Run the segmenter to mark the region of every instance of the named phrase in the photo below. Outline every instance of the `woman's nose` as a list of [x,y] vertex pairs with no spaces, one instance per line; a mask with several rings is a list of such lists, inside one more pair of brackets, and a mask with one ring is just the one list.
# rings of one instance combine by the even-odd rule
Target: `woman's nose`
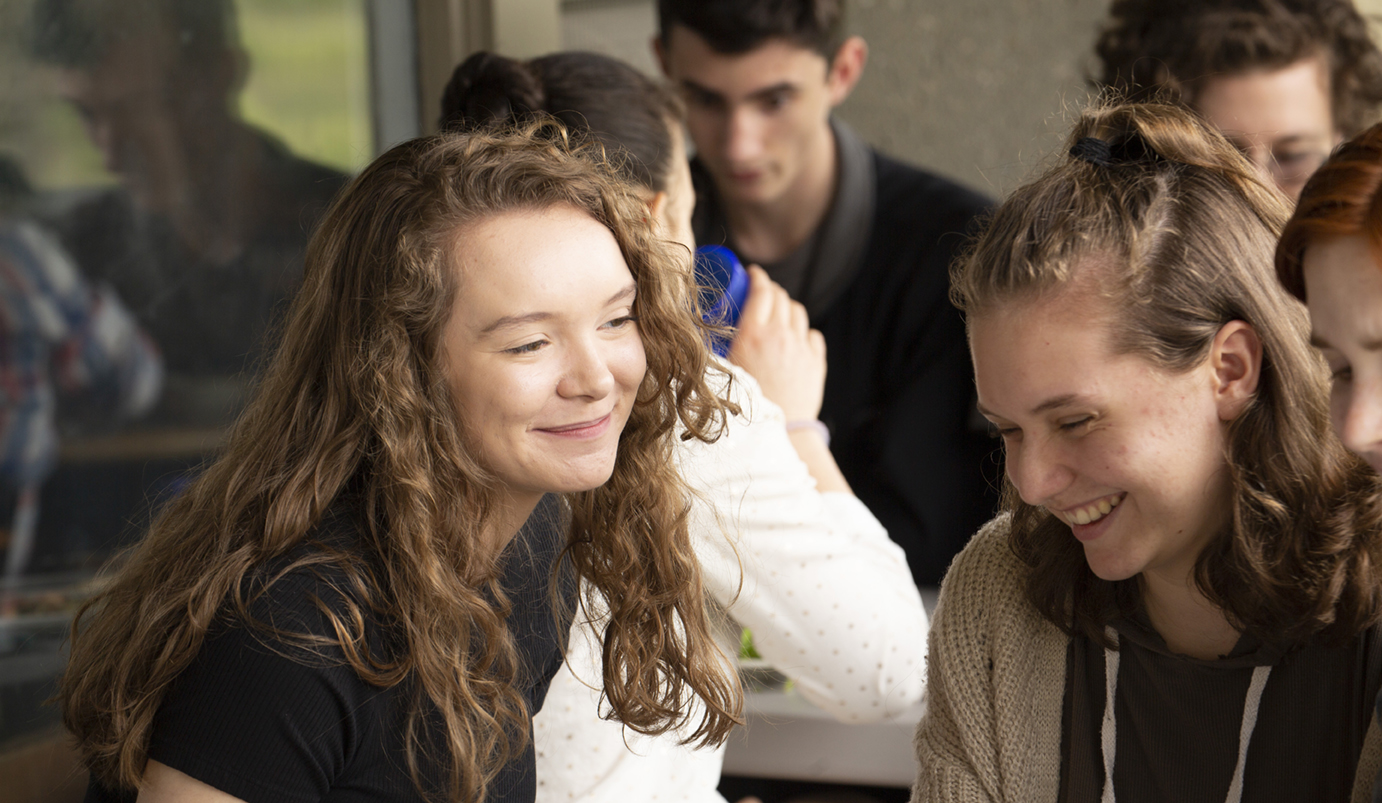
[[1363,457],[1375,467],[1382,463],[1382,376],[1373,382],[1355,384],[1347,398],[1343,400],[1343,409],[1336,414],[1335,425],[1341,440],[1347,448]]
[[1061,458],[1058,450],[1048,443],[1044,443],[1035,438],[1028,438],[1025,442],[1007,447],[1005,458],[1006,473],[1024,502],[1036,506],[1044,506],[1071,484],[1074,474]]
[[557,387],[559,395],[569,398],[578,398],[583,397],[596,400],[606,397],[614,389],[615,381],[604,344],[593,342],[581,342],[573,344],[568,350],[565,369]]

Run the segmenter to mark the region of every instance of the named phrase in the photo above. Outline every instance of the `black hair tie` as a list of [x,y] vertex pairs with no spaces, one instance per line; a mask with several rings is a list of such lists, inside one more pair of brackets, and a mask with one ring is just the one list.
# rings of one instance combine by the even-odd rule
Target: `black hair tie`
[[1102,167],[1110,167],[1114,162],[1111,146],[1107,141],[1094,137],[1083,137],[1076,142],[1069,152],[1071,157]]

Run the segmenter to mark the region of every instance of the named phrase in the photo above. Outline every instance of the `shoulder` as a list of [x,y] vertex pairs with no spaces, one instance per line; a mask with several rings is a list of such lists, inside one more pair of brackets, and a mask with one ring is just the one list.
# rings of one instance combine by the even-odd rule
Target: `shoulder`
[[937,616],[941,613],[939,606],[945,606],[950,617],[960,614],[962,609],[968,613],[982,612],[986,614],[1003,611],[1018,613],[1029,607],[1024,599],[1024,585],[1028,569],[1018,558],[1009,546],[1010,514],[1001,513],[982,527],[954,559],[942,581]]
[[[375,646],[380,646],[387,601],[380,598],[384,576],[377,557],[368,548],[359,511],[353,501],[343,498],[334,503],[298,545],[248,573],[240,588],[248,623],[238,616],[234,606],[228,605],[222,622],[229,627],[246,627],[262,640],[267,635],[322,637],[339,642],[338,623],[357,622],[364,628],[363,636]],[[276,641],[297,642],[297,638],[272,638]]]
[[1064,651],[1066,637],[1059,627],[1044,618],[1026,597],[1026,582],[1031,569],[1019,559],[1009,546],[1010,516],[1003,512],[985,525],[956,557],[943,579],[932,628],[933,638],[960,652],[981,649],[995,660],[1001,652],[1021,664],[1024,653],[1029,661],[1033,652]]
[[983,217],[994,205],[993,200],[963,185],[873,150],[877,194],[876,216],[881,220],[929,221],[928,225],[943,231],[970,233],[975,222]]

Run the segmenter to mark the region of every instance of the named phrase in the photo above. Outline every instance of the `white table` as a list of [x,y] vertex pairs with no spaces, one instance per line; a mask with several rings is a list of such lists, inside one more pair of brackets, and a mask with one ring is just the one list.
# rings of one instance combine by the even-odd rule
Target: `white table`
[[[775,690],[748,692],[745,697],[745,727],[734,730],[727,745],[723,771],[727,775],[884,786],[910,787],[916,778],[915,752],[911,741],[924,709],[924,701],[890,720],[871,724],[845,724],[837,721],[798,694]],[[936,589],[922,589],[922,598],[929,615],[935,609]]]
[[765,691],[747,693],[745,700],[746,725],[733,733],[727,745],[723,773],[731,775],[881,786],[910,786],[916,778],[915,752],[912,746],[912,735],[924,709],[924,701],[891,721],[851,725],[840,723],[794,692]]

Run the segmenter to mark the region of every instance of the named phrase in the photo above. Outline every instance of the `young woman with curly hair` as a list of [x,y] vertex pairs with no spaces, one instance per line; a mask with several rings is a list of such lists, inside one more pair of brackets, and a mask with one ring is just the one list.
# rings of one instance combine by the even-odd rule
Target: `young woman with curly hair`
[[1382,105],[1382,54],[1371,38],[1367,21],[1350,0],[1114,0],[1095,48],[1101,66],[1095,82],[1117,98],[1137,101],[1154,98],[1186,102],[1228,137],[1268,177],[1294,199],[1308,178],[1336,144],[1374,122]]
[[1310,347],[1304,309],[1275,281],[1271,256],[1287,211],[1281,197],[1226,140],[1181,107],[1130,103],[1086,112],[1071,134],[1069,156],[1007,199],[952,277],[952,297],[966,313],[980,408],[1003,438],[1007,481],[1005,511],[976,535],[946,576],[930,636],[927,712],[918,730],[918,801],[1365,800],[1382,759],[1382,740],[1370,710],[1382,679],[1382,517],[1375,475],[1330,432],[1325,367]]
[[[678,444],[678,463],[694,492],[690,531],[709,593],[733,622],[751,630],[756,652],[789,677],[802,696],[842,722],[878,721],[904,712],[921,700],[927,618],[904,553],[850,489],[816,426],[825,385],[826,361],[820,334],[810,329],[806,309],[758,269],[750,268],[754,276],[724,369],[733,380],[723,393],[739,408],[719,441]],[[549,113],[619,154],[618,166],[641,191],[664,235],[693,248],[691,220],[695,197],[681,132],[682,110],[674,94],[625,63],[587,51],[557,53],[524,62],[481,51],[457,66],[442,98],[441,126],[464,130]],[[598,629],[582,619],[573,627],[567,663],[552,681],[546,705],[534,721],[540,803],[619,803],[671,798],[686,803],[723,803],[720,784],[724,750],[694,749],[671,732],[655,738],[635,738],[617,723],[603,719]]]
[[[375,161],[338,198],[311,242],[303,285],[255,399],[235,426],[223,456],[165,509],[106,589],[83,609],[73,627],[72,656],[59,691],[65,719],[92,770],[91,800],[532,800],[535,787],[529,722],[559,664],[578,577],[613,601],[603,639],[604,684],[615,716],[640,733],[679,728],[696,742],[720,743],[737,717],[739,691],[709,633],[699,572],[688,542],[686,495],[670,457],[674,436],[712,439],[723,425],[725,406],[707,387],[704,339],[673,255],[648,226],[644,201],[589,148],[570,148],[558,126],[516,132],[436,136],[399,145]],[[522,528],[544,497],[550,515],[569,516],[569,527]]]

